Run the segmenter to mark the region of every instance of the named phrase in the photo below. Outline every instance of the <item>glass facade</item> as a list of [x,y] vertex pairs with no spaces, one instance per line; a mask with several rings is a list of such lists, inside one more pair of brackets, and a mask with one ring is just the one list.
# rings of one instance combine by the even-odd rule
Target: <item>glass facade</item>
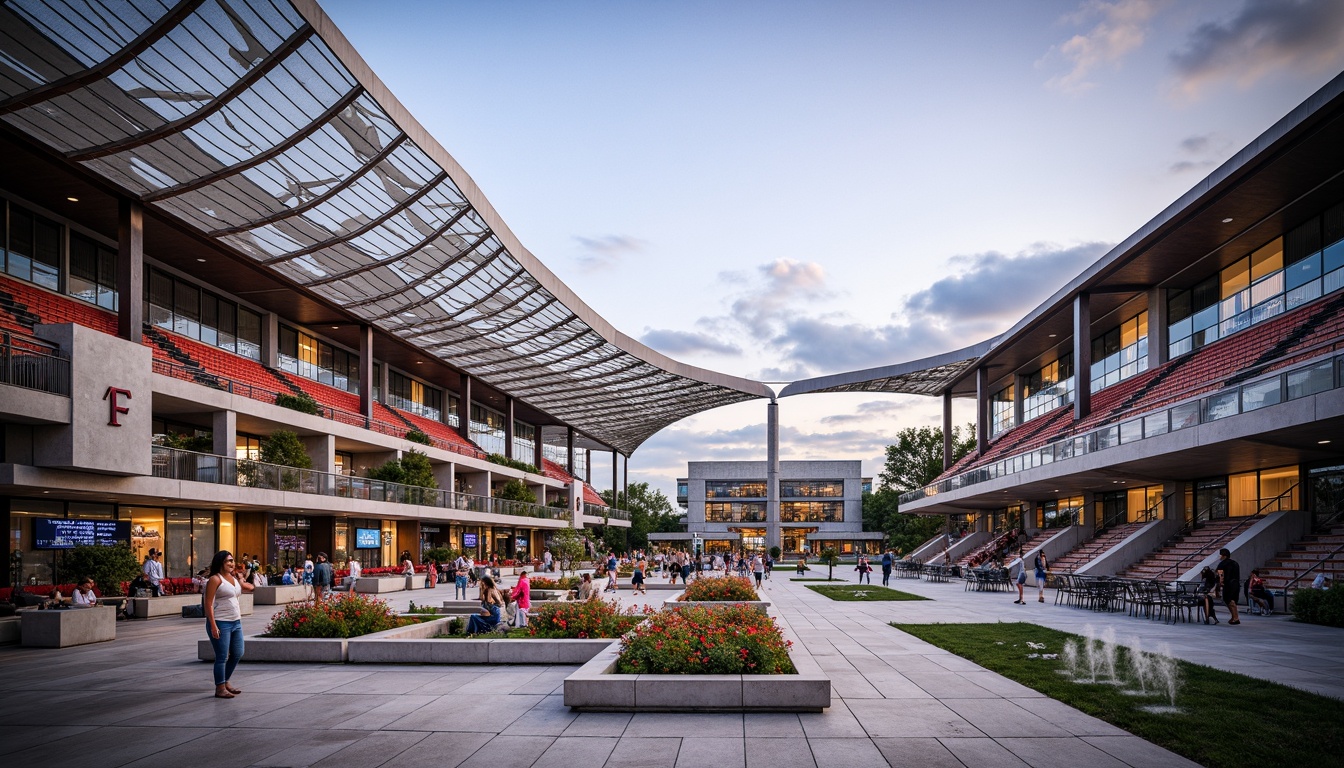
[[1062,528],[1077,524],[1081,521],[1084,508],[1084,497],[1078,496],[1047,501],[1040,504],[1038,512],[1038,527],[1043,529]]
[[767,494],[766,484],[765,480],[751,480],[747,481],[705,481],[705,494],[707,499],[718,498],[765,498]]
[[1126,320],[1116,327],[1092,340],[1091,390],[1095,392],[1130,378],[1148,369],[1148,312],[1145,310]]
[[392,406],[436,421],[440,420],[442,412],[442,391],[396,371],[388,370],[388,393],[387,404]]
[[1074,394],[1073,361],[1072,354],[1067,354],[1022,379],[1023,395],[1023,421],[1030,420],[1056,408],[1073,402]]
[[990,416],[991,434],[997,435],[1015,426],[1014,399],[1014,387],[1010,385],[990,395]]
[[110,310],[117,310],[116,266],[117,262],[117,249],[71,231],[69,245],[69,270],[67,288],[69,295]]
[[519,421],[515,420],[513,436],[513,459],[537,466],[541,463],[535,455],[536,449],[535,445],[536,427]]
[[844,484],[842,480],[815,480],[811,481],[780,480],[780,498],[803,497],[842,497],[844,493]]
[[35,283],[52,291],[61,291],[62,235],[62,226],[21,206],[6,201],[3,244],[0,254],[3,259],[4,272],[19,279]]
[[840,501],[782,501],[780,507],[780,521],[794,523],[831,522],[844,522],[844,503]]
[[[505,454],[505,415],[499,412],[477,404],[472,404],[469,428],[471,440],[484,450],[490,453]],[[584,455],[580,450],[579,455]]]
[[278,330],[278,367],[282,370],[350,392],[359,393],[359,367],[358,355],[324,342],[301,330],[282,324]]
[[155,326],[226,350],[254,360],[261,360],[261,318],[260,314],[153,267],[146,267],[144,280],[147,321]]
[[705,505],[706,522],[764,522],[766,518],[766,502],[710,502]]

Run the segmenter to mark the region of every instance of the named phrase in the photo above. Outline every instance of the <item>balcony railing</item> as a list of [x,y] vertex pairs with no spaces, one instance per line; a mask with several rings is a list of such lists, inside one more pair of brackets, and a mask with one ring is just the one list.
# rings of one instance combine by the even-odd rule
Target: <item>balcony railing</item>
[[899,501],[903,504],[964,488],[1063,460],[1081,456],[1317,394],[1344,386],[1344,355],[1332,355],[1285,371],[1105,426],[950,477],[902,495]]
[[[152,363],[154,372],[174,378],[188,381],[262,402],[275,403],[278,392],[212,373],[206,373],[155,357]],[[319,403],[320,410],[318,415],[337,422],[366,429],[390,436],[403,437],[414,428],[403,424],[394,424],[366,417],[362,414],[344,410]],[[487,454],[482,450],[449,442],[430,435],[432,447],[459,454],[484,459]]]
[[630,519],[629,511],[621,509],[595,504],[585,503],[583,513],[585,516],[594,517],[601,517],[626,521]]
[[563,520],[569,516],[566,509],[455,492],[387,482],[373,479],[294,468],[153,445],[153,476],[164,478],[334,497],[417,505],[452,510],[555,520]]
[[5,331],[0,333],[0,383],[66,396],[70,395],[71,384],[70,363],[67,355],[56,345],[41,339]]

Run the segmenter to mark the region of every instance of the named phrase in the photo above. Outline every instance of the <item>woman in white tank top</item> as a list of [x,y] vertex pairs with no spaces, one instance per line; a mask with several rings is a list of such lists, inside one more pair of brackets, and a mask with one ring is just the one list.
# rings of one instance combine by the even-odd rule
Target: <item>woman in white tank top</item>
[[243,692],[230,684],[231,676],[243,655],[244,645],[238,596],[241,592],[252,591],[253,585],[236,576],[234,559],[229,551],[219,551],[213,558],[203,600],[207,633],[214,651],[214,666],[215,698],[231,698]]

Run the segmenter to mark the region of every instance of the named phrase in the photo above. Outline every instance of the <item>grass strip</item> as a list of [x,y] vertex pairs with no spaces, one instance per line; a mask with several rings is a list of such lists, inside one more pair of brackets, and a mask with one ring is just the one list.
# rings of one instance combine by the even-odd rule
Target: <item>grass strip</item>
[[[1310,766],[1336,764],[1344,747],[1344,702],[1256,678],[1177,660],[1181,684],[1176,700],[1177,714],[1158,714],[1145,711],[1143,706],[1170,703],[1164,696],[1141,696],[1125,694],[1132,684],[1076,682],[1058,671],[1065,668],[1061,653],[1066,641],[1073,638],[1082,647],[1085,641],[1079,636],[1027,623],[970,624],[893,624],[892,626],[1210,768],[1247,768],[1274,765]],[[1117,648],[1117,677],[1131,680],[1128,648]],[[1061,654],[1061,660],[1027,659],[1030,653]],[[1028,643],[1044,644],[1045,648],[1029,648]]]
[[836,601],[905,601],[928,600],[929,598],[880,586],[858,585],[817,585],[807,584],[807,588]]

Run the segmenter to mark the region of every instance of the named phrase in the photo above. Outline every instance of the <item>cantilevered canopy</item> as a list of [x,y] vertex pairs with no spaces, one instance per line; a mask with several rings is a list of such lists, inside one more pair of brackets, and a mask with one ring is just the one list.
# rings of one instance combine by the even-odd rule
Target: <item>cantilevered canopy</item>
[[880,392],[934,396],[943,393],[960,374],[996,345],[997,339],[990,339],[969,347],[918,360],[886,366],[814,378],[791,383],[782,390],[780,396],[827,392]]
[[392,96],[313,0],[9,0],[0,6],[0,120],[195,231],[350,313],[627,454],[662,427],[695,412],[771,394],[763,384],[680,364],[619,333],[578,298],[518,242],[465,172]]

